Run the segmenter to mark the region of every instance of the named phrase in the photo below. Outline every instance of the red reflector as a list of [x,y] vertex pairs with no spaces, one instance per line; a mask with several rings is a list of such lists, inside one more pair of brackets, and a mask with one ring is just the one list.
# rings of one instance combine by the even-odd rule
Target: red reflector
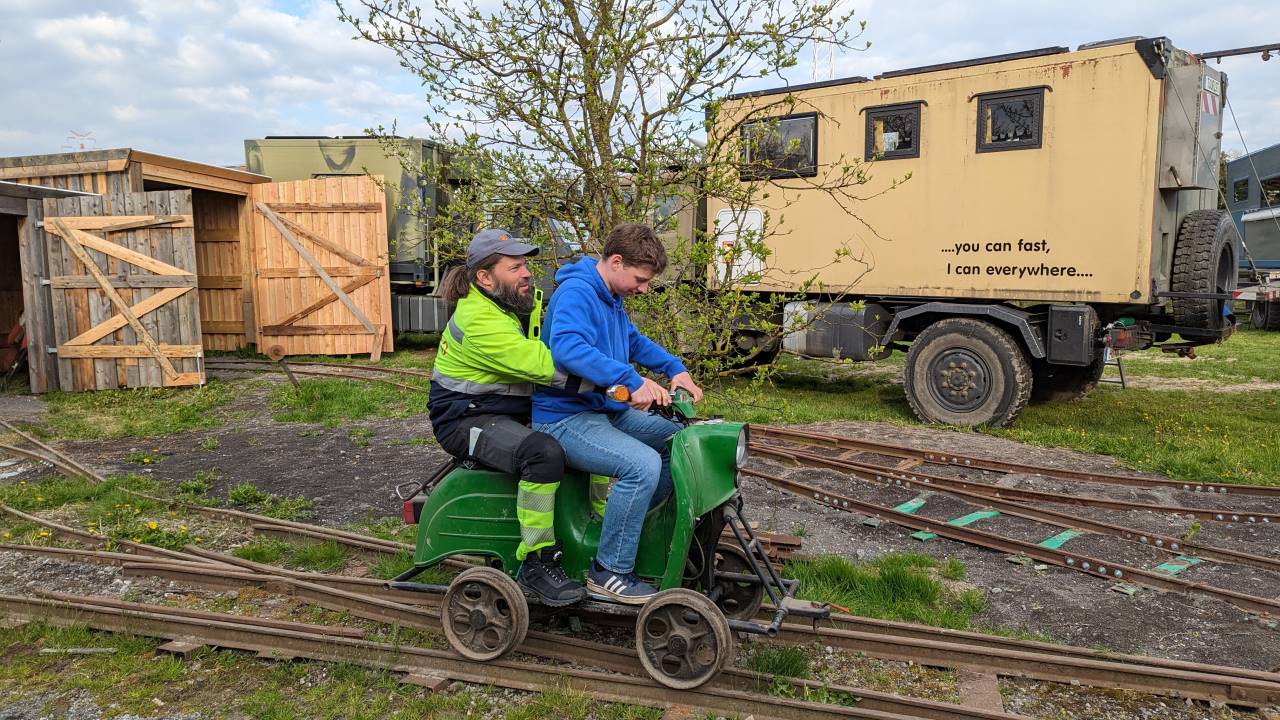
[[406,524],[412,525],[417,523],[417,520],[414,516],[414,504],[412,500],[403,502],[403,519]]

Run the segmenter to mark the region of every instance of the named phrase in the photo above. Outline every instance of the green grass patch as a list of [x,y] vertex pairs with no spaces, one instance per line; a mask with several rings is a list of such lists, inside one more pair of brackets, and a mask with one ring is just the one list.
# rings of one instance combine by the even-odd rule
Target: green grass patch
[[350,553],[343,547],[332,541],[307,543],[292,543],[270,538],[259,537],[230,551],[237,557],[254,562],[272,565],[279,565],[299,570],[318,572],[331,572],[344,566],[350,558]]
[[853,563],[840,556],[829,555],[791,560],[787,563],[786,574],[801,581],[800,597],[840,605],[854,614],[890,620],[902,620],[955,629],[969,629],[973,617],[986,608],[983,596],[975,590],[957,594],[946,589],[929,571],[938,567],[938,561],[927,555],[915,553],[892,553],[867,563]]
[[940,575],[946,579],[956,581],[963,580],[966,576],[966,569],[963,563],[955,558],[949,558],[940,570]]
[[1154,349],[1125,354],[1122,359],[1126,374],[1133,377],[1187,378],[1237,384],[1260,381],[1267,382],[1280,382],[1280,364],[1275,361],[1280,355],[1280,333],[1264,331],[1243,327],[1223,343],[1196,347],[1194,359],[1183,358]]
[[54,392],[47,394],[46,435],[64,439],[91,439],[160,436],[219,426],[223,421],[217,410],[236,396],[232,384],[213,380],[201,388],[146,388],[81,392]]
[[231,554],[239,558],[253,562],[272,565],[279,565],[289,545],[282,541],[269,538],[255,538],[254,540],[231,550]]
[[335,427],[345,422],[373,417],[400,417],[425,414],[428,391],[425,379],[402,378],[395,381],[410,380],[422,386],[421,392],[411,392],[387,384],[333,379],[301,380],[298,387],[283,384],[272,393],[273,419],[280,422],[298,422],[319,424]]
[[756,643],[745,661],[746,668],[755,672],[804,679],[812,678],[812,659],[808,649],[804,647],[761,643]]
[[251,483],[246,481],[231,487],[227,495],[229,502],[252,512],[283,520],[305,520],[314,516],[313,502],[301,496],[283,497],[261,490]]

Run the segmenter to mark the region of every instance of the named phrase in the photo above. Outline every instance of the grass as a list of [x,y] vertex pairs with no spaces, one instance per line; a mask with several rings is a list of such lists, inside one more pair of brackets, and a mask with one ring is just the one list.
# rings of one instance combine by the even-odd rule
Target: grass
[[[1280,390],[1222,393],[1202,389],[1168,390],[1128,388],[1105,385],[1078,402],[1030,405],[1011,429],[950,430],[958,432],[979,432],[1043,446],[1063,447],[1113,456],[1129,467],[1161,473],[1175,479],[1266,484],[1280,484],[1280,455],[1272,449],[1280,445]],[[772,383],[755,389],[745,380],[729,380],[711,388],[700,412],[736,420],[761,423],[801,423],[837,420],[874,421],[917,426],[896,372],[857,365],[784,358]],[[1201,357],[1223,358],[1204,363],[1205,373],[1223,371],[1211,369],[1230,365],[1237,378],[1260,376],[1268,353],[1280,347],[1280,334],[1244,331],[1221,346],[1211,346]],[[1173,361],[1164,355],[1148,363],[1161,369]],[[902,364],[901,352],[882,362]],[[1146,368],[1127,369],[1131,377],[1143,375]],[[1225,362],[1228,357],[1244,358],[1234,363]]]
[[46,427],[39,429],[44,436],[65,439],[109,439],[131,437],[153,437],[215,427],[224,422],[216,411],[235,397],[234,384],[213,380],[200,389],[149,388],[70,393],[66,392],[52,392],[45,396],[47,403]]
[[345,422],[374,417],[404,417],[412,415],[425,415],[428,391],[425,381],[421,381],[422,392],[411,392],[385,384],[333,379],[301,380],[297,388],[287,384],[277,387],[271,395],[272,417],[279,422],[302,422],[335,427]]
[[[907,621],[954,629],[971,629],[973,617],[985,609],[986,603],[980,592],[973,590],[956,594],[947,589],[928,572],[936,569],[940,563],[930,556],[917,553],[892,553],[867,563],[853,563],[840,556],[830,555],[790,560],[786,567],[787,576],[801,580],[800,597],[839,605],[854,614],[883,619]],[[942,573],[955,571],[949,563]]]
[[253,541],[232,550],[232,554],[243,559],[270,565],[282,565],[293,569],[316,572],[332,572],[344,566],[350,558],[350,553],[341,546],[332,541],[313,543],[291,543],[268,538],[258,538]]
[[758,643],[753,645],[752,653],[746,658],[745,664],[748,669],[759,673],[804,679],[812,678],[812,659],[807,648],[774,644]]
[[283,520],[306,520],[314,516],[313,502],[301,496],[283,497],[263,491],[248,481],[245,481],[229,488],[227,496],[230,503],[256,513]]
[[1280,382],[1280,364],[1275,361],[1280,354],[1280,333],[1263,331],[1244,327],[1222,344],[1204,346],[1196,348],[1196,359],[1187,359],[1153,350],[1125,354],[1122,359],[1127,373],[1150,377],[1173,378],[1185,378],[1237,384],[1259,381],[1268,382]]

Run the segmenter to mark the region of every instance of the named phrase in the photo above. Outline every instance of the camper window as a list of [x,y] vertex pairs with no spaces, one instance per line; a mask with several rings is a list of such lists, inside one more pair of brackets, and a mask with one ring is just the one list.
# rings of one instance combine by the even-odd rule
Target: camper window
[[1234,201],[1238,202],[1247,201],[1249,194],[1249,182],[1248,178],[1233,181],[1233,193]]
[[749,122],[742,126],[742,142],[743,164],[740,179],[747,180],[816,176],[817,138],[817,113],[804,113],[782,117]]
[[1044,88],[1020,90],[978,95],[977,142],[977,152],[987,152],[1037,148],[1041,147],[1041,134],[1043,122]]
[[1261,183],[1262,189],[1262,201],[1261,206],[1268,208],[1280,207],[1280,176],[1263,179]]
[[865,158],[873,159],[915,158],[920,156],[920,102],[866,108]]

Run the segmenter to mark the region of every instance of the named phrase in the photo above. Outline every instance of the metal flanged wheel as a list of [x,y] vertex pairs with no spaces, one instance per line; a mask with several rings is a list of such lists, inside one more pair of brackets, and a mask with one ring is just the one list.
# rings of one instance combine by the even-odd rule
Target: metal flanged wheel
[[487,567],[476,567],[464,571],[453,580],[443,598],[441,617],[443,629],[451,648],[468,659],[482,661],[492,660],[503,656],[521,644],[528,631],[529,613],[525,598],[516,583],[502,571]]
[[641,608],[636,625],[636,645],[640,660],[646,671],[661,684],[674,689],[690,689],[698,687],[715,677],[733,655],[732,637],[728,623],[720,609],[705,596],[684,587],[660,591]]
[[[765,589],[763,584],[716,578],[715,587],[721,589],[716,603],[726,618],[742,620],[753,618],[763,603]],[[716,547],[715,570],[719,572],[752,575],[755,571],[745,552],[738,546],[722,543]]]

